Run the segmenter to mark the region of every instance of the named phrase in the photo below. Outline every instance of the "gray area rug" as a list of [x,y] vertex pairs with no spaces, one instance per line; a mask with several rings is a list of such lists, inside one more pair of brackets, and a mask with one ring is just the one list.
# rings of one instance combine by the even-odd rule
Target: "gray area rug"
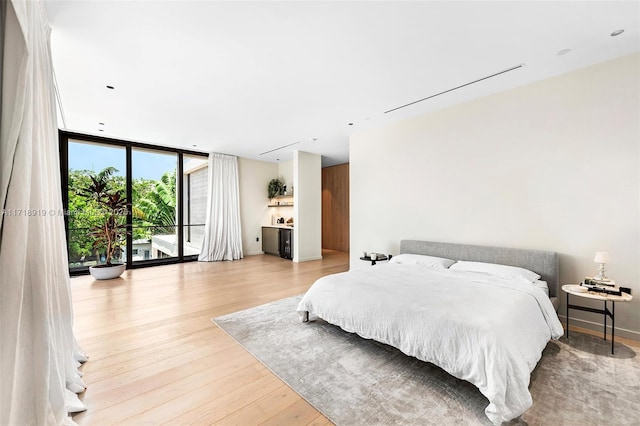
[[[434,365],[412,358],[389,346],[348,333],[321,320],[301,324],[295,310],[301,296],[296,296],[213,319],[215,323],[241,344],[261,362],[324,415],[337,425],[491,425],[483,412],[489,402],[474,385],[455,378]],[[610,340],[573,332],[568,340],[564,337],[548,344],[538,365],[531,375],[530,390],[535,404],[519,418],[511,421],[511,425],[640,425],[640,360],[633,349],[620,343],[615,344],[616,355],[610,355]]]

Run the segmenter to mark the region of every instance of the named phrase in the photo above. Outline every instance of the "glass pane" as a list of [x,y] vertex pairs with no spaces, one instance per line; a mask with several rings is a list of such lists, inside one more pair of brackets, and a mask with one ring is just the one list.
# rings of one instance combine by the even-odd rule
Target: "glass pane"
[[[92,190],[92,177],[102,176],[107,184],[104,192],[117,193],[124,199],[126,192],[125,170],[126,166],[126,152],[124,148],[70,140],[68,146],[68,191],[69,203],[68,210],[69,232],[68,242],[69,252],[69,264],[70,270],[81,270],[106,261],[106,246],[100,242],[98,227],[104,222],[110,212],[108,208],[98,202],[96,192]],[[121,226],[126,223],[126,212],[123,207],[122,211],[114,211],[116,223]],[[119,247],[114,250],[112,262],[124,262],[125,258],[123,249]],[[125,232],[121,232],[119,243],[124,243]]]
[[176,230],[177,222],[177,189],[176,178],[177,154],[141,149],[132,149],[132,185],[133,243],[132,252],[133,262],[154,259],[178,257]]
[[208,161],[207,157],[194,156],[183,155],[183,183],[184,187],[183,196],[183,212],[184,256],[198,255],[201,249],[204,233],[204,226],[206,218],[207,195],[208,181]]
[[132,257],[134,262],[139,261],[177,257],[178,256],[177,243],[176,226],[171,226],[167,227],[134,227],[134,232],[145,232],[145,238],[133,239]]

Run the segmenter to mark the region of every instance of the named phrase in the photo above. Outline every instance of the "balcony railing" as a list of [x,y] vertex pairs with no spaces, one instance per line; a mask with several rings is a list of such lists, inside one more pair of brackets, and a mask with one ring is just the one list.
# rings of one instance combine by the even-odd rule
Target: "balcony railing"
[[[134,237],[132,241],[132,259],[133,263],[159,259],[178,258],[178,246],[177,225],[171,226],[143,226],[134,224],[131,228]],[[69,267],[71,272],[85,270],[91,266],[106,262],[104,253],[99,250],[92,250],[93,241],[90,232],[90,228],[70,228],[68,237],[69,247]],[[183,256],[188,259],[199,255],[204,235],[205,224],[183,225]],[[127,250],[125,246],[118,255],[118,262],[126,263],[127,255]]]

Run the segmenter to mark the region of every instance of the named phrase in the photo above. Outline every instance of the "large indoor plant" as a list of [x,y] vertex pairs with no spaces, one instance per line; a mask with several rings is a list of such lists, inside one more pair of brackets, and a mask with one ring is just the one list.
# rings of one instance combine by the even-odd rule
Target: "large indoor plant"
[[279,179],[275,178],[269,182],[268,187],[268,198],[271,199],[275,198],[276,196],[281,195],[283,190],[284,184]]
[[98,173],[90,175],[91,182],[83,191],[84,195],[95,201],[100,219],[99,223],[91,228],[90,232],[94,240],[93,249],[105,255],[105,263],[89,267],[90,274],[97,279],[111,279],[119,276],[125,271],[125,265],[121,263],[114,263],[113,260],[117,260],[116,256],[121,252],[122,248],[126,243],[126,226],[125,222],[127,203],[122,191],[115,188],[112,181],[112,175],[118,170],[113,167],[108,167]]

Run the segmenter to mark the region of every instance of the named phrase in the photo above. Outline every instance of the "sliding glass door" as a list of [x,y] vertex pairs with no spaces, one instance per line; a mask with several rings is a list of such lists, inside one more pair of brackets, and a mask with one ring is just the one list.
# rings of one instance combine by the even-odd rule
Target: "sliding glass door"
[[117,252],[118,259],[130,267],[179,262],[197,259],[202,243],[206,213],[208,174],[207,155],[184,150],[155,147],[142,144],[60,131],[61,170],[69,256],[69,267],[72,274],[85,273],[90,266],[105,262],[105,255],[94,237],[94,231],[105,214],[96,204],[88,190],[93,178],[105,173],[109,174],[109,192],[118,192],[127,199],[127,209],[121,213],[118,220],[127,231],[126,243]]
[[177,154],[145,149],[134,148],[132,154],[132,261],[137,262],[154,259],[178,258],[177,231],[178,221],[177,210],[177,184],[176,180],[177,166]]
[[[111,174],[109,191],[125,194],[126,188],[126,152],[124,147],[105,145],[76,140],[70,140],[68,144],[68,184],[65,190],[68,198],[68,204],[65,208],[68,221],[68,242],[69,264],[70,271],[86,270],[90,266],[106,262],[104,248],[97,246],[94,235],[95,229],[103,222],[105,213],[92,196],[89,190],[93,178],[97,177],[100,173],[107,173]],[[120,262],[125,260],[124,251],[119,251]],[[126,217],[120,217],[121,223],[125,223]]]
[[204,236],[204,232],[206,216],[208,180],[208,162],[207,158],[185,155],[183,157],[183,216],[184,220],[183,231],[183,248],[184,256],[197,257],[200,253]]

